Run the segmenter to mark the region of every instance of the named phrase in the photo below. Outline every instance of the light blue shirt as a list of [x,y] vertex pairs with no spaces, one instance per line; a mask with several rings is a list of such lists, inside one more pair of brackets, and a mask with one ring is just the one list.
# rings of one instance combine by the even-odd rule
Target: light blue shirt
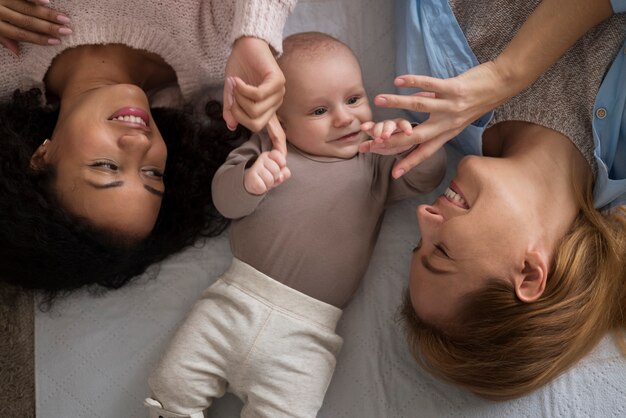
[[[396,53],[396,71],[398,75],[405,74],[428,75],[439,78],[447,78],[456,76],[477,65],[478,61],[471,49],[446,0],[395,0]],[[626,203],[626,41],[606,74],[596,97],[592,124],[595,147],[594,152],[598,167],[597,175],[594,187],[594,203],[597,208],[610,207]],[[465,154],[482,155],[482,134],[494,112],[490,112],[469,126],[450,142]],[[615,12],[626,12],[626,0],[610,0]],[[427,114],[410,113],[410,119],[422,122],[427,118]]]

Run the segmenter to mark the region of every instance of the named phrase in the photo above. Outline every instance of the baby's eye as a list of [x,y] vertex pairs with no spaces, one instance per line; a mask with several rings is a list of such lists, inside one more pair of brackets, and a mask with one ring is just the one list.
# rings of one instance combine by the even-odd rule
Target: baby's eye
[[360,97],[358,96],[353,96],[349,98],[348,98],[346,102],[348,105],[352,105],[357,103],[359,101]]
[[119,167],[114,163],[107,161],[98,161],[91,164],[91,167],[103,168],[107,170],[113,171],[117,171]]
[[318,108],[313,110],[312,115],[319,116],[320,116],[326,113],[327,111],[327,109],[325,108]]

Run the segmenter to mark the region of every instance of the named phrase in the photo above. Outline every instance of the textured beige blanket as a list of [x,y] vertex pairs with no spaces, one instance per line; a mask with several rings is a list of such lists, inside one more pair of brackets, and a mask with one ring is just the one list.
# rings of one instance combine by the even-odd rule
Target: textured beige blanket
[[0,409],[5,417],[21,417],[28,418],[35,417],[35,390],[34,367],[34,306],[32,294],[26,294],[23,290],[19,290],[0,283]]

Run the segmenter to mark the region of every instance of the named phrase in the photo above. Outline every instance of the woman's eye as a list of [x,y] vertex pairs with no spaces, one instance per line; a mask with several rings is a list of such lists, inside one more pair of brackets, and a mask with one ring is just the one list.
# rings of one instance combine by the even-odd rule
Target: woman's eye
[[447,258],[451,258],[445,250],[443,246],[439,244],[436,244],[435,247],[438,252],[442,255]]
[[313,110],[312,114],[315,116],[319,116],[324,115],[327,111],[327,109],[325,108],[318,108],[314,110]]
[[107,161],[97,161],[90,166],[94,167],[101,168],[112,171],[117,171],[119,167],[114,163]]
[[146,175],[150,177],[152,177],[160,179],[164,176],[163,172],[157,169],[144,169],[143,172]]
[[355,96],[352,97],[348,98],[346,102],[348,105],[352,105],[357,103],[361,97]]

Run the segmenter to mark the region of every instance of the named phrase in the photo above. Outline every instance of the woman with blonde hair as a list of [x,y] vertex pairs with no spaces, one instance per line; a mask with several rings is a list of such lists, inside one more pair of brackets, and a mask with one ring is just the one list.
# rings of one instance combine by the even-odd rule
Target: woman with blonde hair
[[626,151],[626,126],[623,116],[626,93],[625,35],[626,19],[623,2],[546,0],[519,3],[499,2],[428,1],[406,0],[397,3],[398,72],[406,75],[396,78],[396,87],[421,89],[414,95],[378,95],[376,105],[406,109],[422,124],[414,128],[412,135],[398,134],[362,145],[362,151],[388,153],[409,142],[422,145],[395,166],[395,176],[400,176],[455,136],[454,142],[465,154],[449,187],[432,205],[418,206],[417,213],[422,238],[412,258],[409,287],[403,310],[411,351],[425,368],[486,398],[505,399],[522,395],[552,380],[590,351],[604,334],[614,330],[622,347],[626,320]]

